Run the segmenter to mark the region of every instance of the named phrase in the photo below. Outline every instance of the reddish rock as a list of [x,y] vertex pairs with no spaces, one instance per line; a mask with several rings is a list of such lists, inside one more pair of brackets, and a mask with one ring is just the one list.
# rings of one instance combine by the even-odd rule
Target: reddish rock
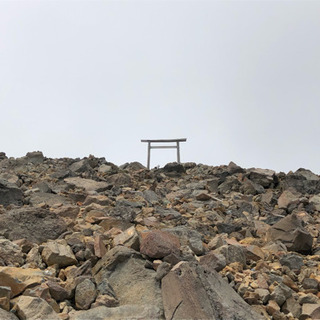
[[170,233],[159,230],[155,230],[148,232],[142,236],[140,247],[140,252],[152,258],[160,259],[172,253],[179,251],[180,246],[180,242],[178,238]]
[[94,239],[94,249],[95,255],[99,258],[103,257],[107,251],[105,244],[103,242],[101,235],[96,235]]

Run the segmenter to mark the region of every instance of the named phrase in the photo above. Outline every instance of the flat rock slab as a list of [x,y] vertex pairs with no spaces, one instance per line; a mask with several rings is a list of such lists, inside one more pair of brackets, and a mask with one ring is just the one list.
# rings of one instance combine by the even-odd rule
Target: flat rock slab
[[44,203],[51,207],[52,206],[63,204],[71,204],[73,201],[70,199],[63,196],[51,193],[47,193],[39,192],[38,193],[34,193],[30,198],[30,204],[33,206],[40,205],[38,204]]
[[253,311],[249,305],[224,281],[219,274],[214,271],[210,272],[206,270],[196,263],[180,262],[162,279],[162,293],[164,310],[166,319],[207,319],[216,320],[220,319],[227,320],[258,320],[262,319],[260,315]]
[[49,210],[37,208],[22,208],[20,209],[12,210],[0,216],[0,234],[11,240],[16,240],[24,238],[32,242],[39,243],[45,242],[49,239],[57,239],[61,234],[67,230],[67,226],[63,219],[59,217],[54,213],[50,212]]
[[69,184],[78,188],[82,188],[86,190],[88,192],[94,191],[97,192],[102,192],[108,189],[109,188],[109,184],[105,182],[101,181],[97,181],[89,179],[86,179],[78,177],[70,177],[72,178],[68,178],[64,179],[65,182]]
[[115,307],[111,308],[103,306],[98,307],[85,311],[80,311],[70,314],[70,320],[86,320],[90,319],[99,320],[118,320],[129,319],[142,320],[157,319],[161,319],[161,314],[160,310],[156,307],[151,305],[124,305],[126,306]]
[[117,246],[106,253],[103,257],[92,269],[93,274],[98,287],[106,278],[112,287],[116,296],[119,300],[120,306],[127,305],[148,305],[156,306],[158,310],[162,310],[162,301],[160,285],[159,281],[156,280],[156,272],[153,270],[145,268],[145,261],[137,251],[126,247]]

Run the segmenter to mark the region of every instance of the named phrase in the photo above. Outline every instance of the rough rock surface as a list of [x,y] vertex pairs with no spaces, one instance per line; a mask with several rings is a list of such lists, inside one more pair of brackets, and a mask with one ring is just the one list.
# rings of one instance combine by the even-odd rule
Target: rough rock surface
[[221,319],[230,320],[234,319],[243,320],[257,320],[262,318],[253,311],[248,310],[247,304],[225,283],[221,276],[214,271],[210,272],[206,271],[200,266],[194,263],[180,262],[162,279],[162,290],[164,309],[166,319],[193,319],[197,318],[204,319]]
[[55,239],[67,230],[67,226],[63,219],[46,209],[38,208],[23,208],[19,209],[12,209],[0,216],[0,234],[11,240],[17,240],[23,238],[27,239],[32,242],[39,243],[43,242],[49,239]]
[[276,319],[286,320],[319,319],[320,301],[320,237],[320,176],[304,168],[287,174],[259,168],[244,169],[233,163],[216,167],[192,163],[179,164],[171,163],[162,168],[148,170],[136,161],[119,167],[103,159],[91,156],[81,159],[49,159],[38,151],[17,159],[0,154],[0,319],[59,319],[63,320],[98,319]]

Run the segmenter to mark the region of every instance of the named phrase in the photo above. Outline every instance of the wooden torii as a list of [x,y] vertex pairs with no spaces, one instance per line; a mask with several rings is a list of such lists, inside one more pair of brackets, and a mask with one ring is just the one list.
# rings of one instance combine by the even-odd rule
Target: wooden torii
[[[177,162],[180,163],[180,142],[186,142],[187,140],[186,138],[183,138],[179,139],[168,139],[148,140],[141,140],[141,142],[145,142],[148,143],[148,153],[147,164],[147,168],[150,169],[150,153],[151,149],[167,149],[176,148],[177,150]],[[172,146],[160,145],[162,146],[154,146],[150,145],[153,143],[176,143],[176,145]]]

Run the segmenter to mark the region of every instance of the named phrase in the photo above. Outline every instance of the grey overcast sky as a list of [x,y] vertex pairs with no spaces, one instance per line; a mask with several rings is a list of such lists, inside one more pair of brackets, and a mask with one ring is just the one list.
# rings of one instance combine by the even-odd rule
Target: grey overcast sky
[[[46,157],[83,157],[93,154],[119,165],[126,162],[139,161],[146,165],[147,147],[140,139],[187,138],[187,142],[181,144],[181,161],[216,165],[227,164],[232,161],[245,168],[254,167],[267,168],[286,172],[303,167],[320,174],[320,1],[180,1],[58,1],[0,0],[0,150],[13,157],[21,157],[29,151],[41,150]],[[152,150],[151,166],[162,165],[176,159],[176,151],[172,150]]]

